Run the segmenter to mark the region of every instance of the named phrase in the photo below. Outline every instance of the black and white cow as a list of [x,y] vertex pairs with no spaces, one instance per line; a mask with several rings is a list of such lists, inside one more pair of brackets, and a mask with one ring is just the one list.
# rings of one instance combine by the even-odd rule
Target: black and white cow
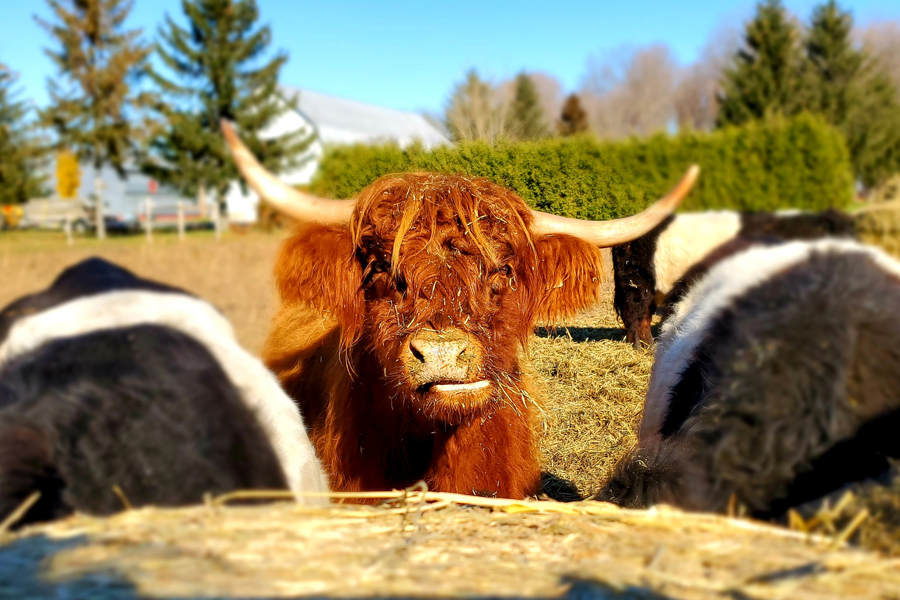
[[627,340],[637,348],[651,345],[652,339],[650,326],[654,311],[674,285],[689,268],[719,246],[737,238],[774,238],[786,240],[810,240],[825,237],[855,237],[855,223],[851,216],[836,210],[829,210],[819,213],[806,213],[797,211],[746,213],[727,211],[676,214],[661,223],[658,227],[639,239],[612,249],[615,288],[614,303],[615,309],[626,330]]
[[169,506],[200,502],[206,492],[215,494],[240,489],[292,489],[301,502],[320,504],[325,500],[301,492],[327,492],[328,485],[295,404],[285,395],[272,373],[237,344],[231,325],[212,305],[183,291],[140,278],[108,262],[92,258],[64,271],[48,289],[20,299],[0,311],[0,519],[37,490],[42,494],[23,522],[52,519],[76,511],[105,515],[123,508],[123,497],[134,506],[151,504]]
[[805,242],[765,243],[739,251],[715,265],[687,291],[662,326],[636,450],[621,463],[600,497],[633,508],[668,502],[692,510],[725,511],[734,500],[754,516],[768,518],[839,489],[850,483],[886,475],[892,459],[900,456],[900,264],[882,252],[846,239]]

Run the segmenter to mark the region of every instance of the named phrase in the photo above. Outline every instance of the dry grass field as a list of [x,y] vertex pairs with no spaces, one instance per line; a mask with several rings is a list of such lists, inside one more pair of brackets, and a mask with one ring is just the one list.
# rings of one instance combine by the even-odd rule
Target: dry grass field
[[[110,519],[77,518],[9,536],[0,525],[0,597],[20,598],[251,597],[539,597],[659,599],[668,598],[877,598],[900,600],[900,563],[862,551],[836,549],[852,531],[840,525],[821,538],[719,517],[662,511],[625,511],[597,503],[518,503],[477,507],[414,496],[383,508],[340,506],[318,511],[286,504],[258,507],[209,506],[172,511],[149,509],[126,512]],[[610,281],[602,304],[550,330],[539,329],[529,355],[545,397],[541,449],[544,470],[573,483],[582,495],[592,495],[621,455],[632,447],[652,359],[651,353],[632,351],[612,310]],[[65,267],[89,256],[102,256],[145,276],[188,289],[212,301],[231,319],[244,346],[259,351],[275,304],[270,268],[284,233],[230,233],[218,242],[202,232],[181,243],[172,236],[158,236],[151,246],[140,236],[98,242],[81,238],[70,248],[58,233],[0,234],[0,305],[45,286]]]

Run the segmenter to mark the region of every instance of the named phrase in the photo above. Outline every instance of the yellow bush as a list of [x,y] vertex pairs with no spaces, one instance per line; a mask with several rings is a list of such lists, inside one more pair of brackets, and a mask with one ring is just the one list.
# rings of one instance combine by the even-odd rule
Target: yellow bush
[[77,157],[72,153],[68,151],[62,151],[57,156],[56,171],[57,187],[57,191],[60,198],[67,199],[71,199],[76,197],[80,184],[80,179],[81,175],[79,163]]

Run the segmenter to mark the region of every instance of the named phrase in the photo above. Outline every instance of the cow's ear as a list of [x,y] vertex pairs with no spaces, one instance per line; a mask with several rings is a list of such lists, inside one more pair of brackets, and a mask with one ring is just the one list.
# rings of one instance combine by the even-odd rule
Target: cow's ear
[[348,226],[329,226],[317,224],[302,225],[282,246],[275,267],[275,277],[277,289],[284,304],[307,303],[337,319],[342,326],[357,320],[363,309],[363,298],[360,286],[362,275],[361,267],[355,256],[351,233]]
[[532,322],[552,324],[596,303],[600,296],[600,286],[604,278],[603,258],[600,249],[576,237],[567,235],[548,235],[535,238],[535,246],[537,262],[532,273],[532,283],[529,287]]

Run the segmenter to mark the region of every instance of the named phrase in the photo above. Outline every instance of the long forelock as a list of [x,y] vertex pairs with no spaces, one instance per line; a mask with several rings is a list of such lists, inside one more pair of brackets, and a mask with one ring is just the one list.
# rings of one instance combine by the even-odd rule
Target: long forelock
[[492,234],[496,228],[505,226],[507,236],[514,246],[524,242],[534,252],[534,244],[531,229],[533,219],[524,202],[512,192],[481,178],[420,173],[382,176],[360,194],[351,224],[353,239],[357,248],[364,248],[364,238],[370,235],[381,237],[392,234],[391,264],[394,275],[402,262],[401,247],[413,232],[428,232],[429,238],[425,243],[426,247],[434,243],[437,231],[446,226],[439,222],[442,212],[451,211],[460,221],[463,231],[489,265],[497,266],[500,260]]

